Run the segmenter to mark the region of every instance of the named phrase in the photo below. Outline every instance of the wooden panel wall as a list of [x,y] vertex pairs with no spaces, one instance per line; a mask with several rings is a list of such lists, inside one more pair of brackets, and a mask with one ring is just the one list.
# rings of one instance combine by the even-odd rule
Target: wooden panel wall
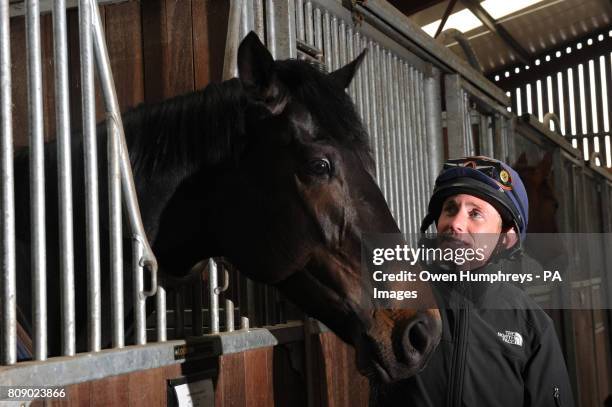
[[369,387],[368,380],[358,372],[355,363],[355,354],[354,349],[342,341],[334,333],[326,332],[315,336],[312,342],[313,346],[312,354],[313,362],[313,396],[315,406],[342,407],[355,407],[360,406],[367,407],[369,399]]
[[[220,81],[222,74],[228,4],[221,0],[159,0],[141,1],[132,0],[100,7],[120,108],[125,111],[143,102],[154,102],[202,88],[212,81]],[[23,17],[11,18],[11,48],[14,110],[13,114],[15,146],[27,146],[27,87],[25,22]],[[46,141],[55,138],[55,104],[52,18],[50,13],[41,16],[41,50],[43,74],[44,129]],[[81,109],[78,16],[76,8],[67,11],[68,32],[71,122],[73,130],[81,129]],[[99,86],[96,88],[97,121],[104,120],[104,108]]]

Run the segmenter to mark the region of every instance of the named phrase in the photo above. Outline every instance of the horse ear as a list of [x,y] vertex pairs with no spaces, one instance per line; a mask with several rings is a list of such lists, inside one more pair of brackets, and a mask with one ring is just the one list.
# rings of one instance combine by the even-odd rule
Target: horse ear
[[260,88],[264,88],[268,86],[270,82],[274,60],[272,56],[260,40],[256,33],[252,31],[242,40],[239,46],[238,53],[238,70],[240,79],[246,86],[254,86]]
[[363,60],[365,56],[367,49],[364,49],[357,58],[356,58],[351,62],[343,67],[329,74],[329,78],[341,88],[343,89],[347,88],[350,84],[356,72]]
[[528,164],[525,151],[524,153],[523,151],[521,154],[514,165],[516,167],[527,167],[528,165]]

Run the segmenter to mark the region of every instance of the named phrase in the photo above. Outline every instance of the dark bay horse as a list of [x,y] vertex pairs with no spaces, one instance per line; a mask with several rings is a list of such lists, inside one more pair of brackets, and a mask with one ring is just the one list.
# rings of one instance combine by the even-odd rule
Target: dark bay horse
[[[200,259],[223,255],[251,279],[274,285],[308,314],[320,320],[346,341],[355,346],[360,370],[387,382],[411,376],[422,368],[440,338],[439,311],[427,305],[404,310],[375,310],[362,304],[361,237],[366,233],[400,233],[373,176],[373,163],[365,130],[346,91],[364,56],[327,75],[305,62],[295,60],[275,61],[253,32],[242,41],[238,54],[239,79],[234,79],[151,106],[141,106],[125,114],[123,119],[144,225],[162,271],[181,278]],[[50,349],[59,349],[57,342],[59,325],[57,261],[57,220],[48,215]],[[85,288],[84,233],[84,207],[75,201],[75,262],[77,294],[78,331],[84,327]],[[26,254],[29,243],[28,213],[27,152],[16,158],[18,217],[19,242]],[[46,149],[48,214],[57,213],[56,159],[54,146]],[[100,174],[105,174],[105,128],[99,127]],[[83,174],[83,161],[75,152],[73,174]],[[433,298],[429,286],[414,284],[422,297]],[[75,180],[74,197],[83,196],[83,180]],[[101,201],[101,225],[104,232],[108,209]],[[18,296],[21,309],[32,307],[26,295]],[[74,151],[82,150],[80,137],[74,137]],[[106,181],[101,180],[100,195],[106,196]],[[27,283],[20,284],[20,292],[28,293]],[[126,294],[126,313],[130,296]],[[108,252],[107,242],[101,254]]]

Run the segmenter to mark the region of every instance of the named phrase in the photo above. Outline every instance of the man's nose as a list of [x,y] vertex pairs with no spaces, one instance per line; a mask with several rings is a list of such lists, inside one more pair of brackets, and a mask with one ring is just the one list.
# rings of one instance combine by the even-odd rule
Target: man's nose
[[453,217],[450,222],[449,226],[452,232],[457,233],[462,233],[466,231],[467,217],[462,211],[458,211]]

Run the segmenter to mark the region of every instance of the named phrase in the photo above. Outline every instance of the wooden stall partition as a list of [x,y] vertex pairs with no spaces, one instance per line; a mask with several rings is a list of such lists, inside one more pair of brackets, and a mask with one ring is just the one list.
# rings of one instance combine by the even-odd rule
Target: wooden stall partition
[[332,332],[312,333],[309,345],[310,366],[312,370],[310,374],[311,386],[311,394],[312,402],[308,405],[313,406],[338,407],[356,407],[360,406],[367,407],[369,400],[369,381],[357,371],[355,360],[355,351],[351,346],[345,343]]
[[200,359],[132,373],[108,377],[103,379],[65,386],[67,398],[62,400],[35,400],[31,406],[92,407],[145,407],[158,406],[162,407],[176,405],[172,388],[168,386],[170,382],[184,377],[189,383],[193,377],[197,377],[204,372],[216,372],[213,378],[215,407],[269,407],[277,405],[274,401],[273,356],[275,350],[271,347],[264,347],[237,353],[222,355],[217,358]]

